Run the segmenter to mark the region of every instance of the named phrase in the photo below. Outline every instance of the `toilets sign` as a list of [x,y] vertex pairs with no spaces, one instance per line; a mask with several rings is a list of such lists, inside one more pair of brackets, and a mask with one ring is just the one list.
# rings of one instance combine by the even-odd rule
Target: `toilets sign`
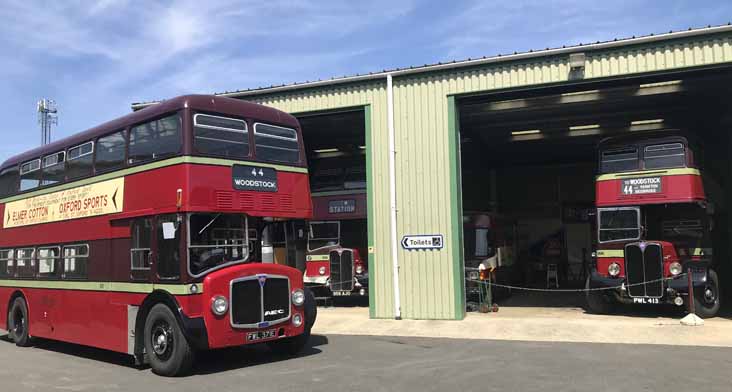
[[432,234],[430,235],[407,235],[403,237],[401,243],[404,250],[439,250],[443,248],[444,244],[444,239],[442,234]]

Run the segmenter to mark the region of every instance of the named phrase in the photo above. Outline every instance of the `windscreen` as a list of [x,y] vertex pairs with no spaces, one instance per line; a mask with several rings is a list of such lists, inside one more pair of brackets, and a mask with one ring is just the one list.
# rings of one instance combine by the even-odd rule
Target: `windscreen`
[[308,240],[308,245],[309,251],[327,246],[331,246],[338,245],[340,234],[340,226],[339,222],[314,222],[310,224]]
[[605,242],[640,239],[640,225],[639,210],[635,208],[622,208],[620,209],[601,209],[598,211],[599,219],[599,242]]
[[194,213],[189,216],[189,255],[190,271],[192,275],[197,276],[222,265],[246,261],[249,255],[247,232],[247,223],[246,216],[237,214]]

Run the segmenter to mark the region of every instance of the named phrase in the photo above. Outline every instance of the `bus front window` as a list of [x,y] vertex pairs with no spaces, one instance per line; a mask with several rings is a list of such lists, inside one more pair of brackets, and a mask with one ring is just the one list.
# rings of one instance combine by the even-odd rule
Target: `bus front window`
[[308,240],[308,248],[310,251],[324,247],[338,245],[340,233],[340,222],[337,221],[333,222],[311,222],[310,225]]
[[245,215],[233,214],[205,213],[194,213],[189,216],[189,263],[190,273],[194,276],[199,276],[205,272],[224,265],[247,261],[249,254],[247,224],[247,219]]

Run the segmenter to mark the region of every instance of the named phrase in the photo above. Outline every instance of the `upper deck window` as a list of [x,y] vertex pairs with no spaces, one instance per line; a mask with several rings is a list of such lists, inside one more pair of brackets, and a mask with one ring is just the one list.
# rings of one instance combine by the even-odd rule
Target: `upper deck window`
[[365,167],[352,167],[346,169],[346,172],[344,182],[344,189],[365,189],[367,184],[366,181],[366,176]]
[[299,146],[297,133],[294,129],[259,123],[254,123],[254,129],[256,152],[257,157],[263,160],[288,163],[298,163],[300,160]]
[[95,164],[96,171],[99,172],[115,169],[124,166],[125,154],[125,149],[126,139],[123,131],[121,131],[99,138],[96,145],[97,149]]
[[42,185],[50,185],[64,181],[65,171],[64,163],[65,159],[65,153],[64,151],[51,155],[45,156],[42,160]]
[[94,143],[90,141],[68,149],[66,175],[67,179],[72,179],[87,176],[93,174],[93,161]]
[[649,145],[644,148],[644,161],[646,169],[658,169],[665,168],[684,167],[686,163],[686,157],[684,145],[681,143],[669,143],[665,144]]
[[640,169],[639,164],[639,156],[637,147],[633,146],[623,148],[606,150],[601,152],[601,173],[607,173],[620,172],[638,170]]
[[330,168],[326,169],[319,169],[315,170],[310,182],[312,191],[326,191],[339,190],[342,188],[343,180],[343,168]]
[[247,157],[249,154],[249,140],[247,124],[244,120],[237,119],[204,114],[196,114],[194,117],[194,147],[196,151],[200,153],[228,157]]
[[3,169],[0,173],[0,197],[11,195],[18,191],[18,187],[19,175],[18,166],[14,166]]
[[180,119],[177,114],[139,125],[132,128],[130,132],[129,149],[129,163],[135,163],[162,158],[176,154],[180,152],[182,141],[181,142]]
[[24,163],[20,165],[20,190],[22,191],[32,189],[37,187],[40,185],[41,175],[41,159],[36,159],[31,161]]

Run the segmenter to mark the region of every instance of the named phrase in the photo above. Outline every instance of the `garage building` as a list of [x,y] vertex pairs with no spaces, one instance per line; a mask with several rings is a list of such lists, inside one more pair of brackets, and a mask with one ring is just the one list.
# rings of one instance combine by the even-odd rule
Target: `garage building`
[[[694,133],[704,147],[705,161],[702,171],[710,180],[705,186],[715,207],[716,239],[715,258],[730,255],[730,183],[731,115],[729,98],[732,88],[732,26],[728,25],[461,61],[325,80],[218,94],[253,101],[289,112],[301,119],[309,160],[340,150],[364,157],[366,185],[370,314],[372,318],[461,319],[465,316],[465,249],[475,247],[464,230],[474,211],[492,211],[512,216],[518,241],[536,245],[560,232],[570,272],[588,257],[592,241],[592,224],[583,211],[592,210],[598,143],[604,137],[626,133],[678,129]],[[442,248],[433,250],[406,250],[401,241],[407,235],[443,235]],[[720,271],[723,291],[732,292],[732,268],[724,261]],[[139,109],[152,103],[137,103],[132,109]]]

